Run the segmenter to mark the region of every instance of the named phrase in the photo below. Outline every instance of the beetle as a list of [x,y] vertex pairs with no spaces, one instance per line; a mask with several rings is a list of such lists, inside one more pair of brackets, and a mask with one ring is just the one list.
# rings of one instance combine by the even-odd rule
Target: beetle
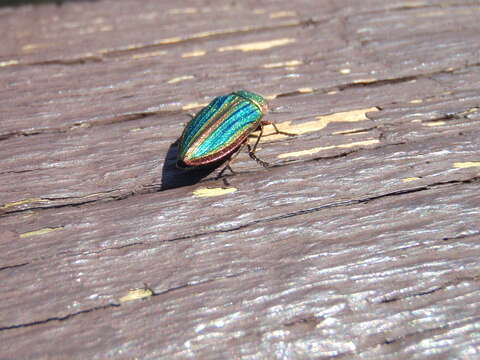
[[[262,96],[245,90],[239,90],[226,95],[218,96],[192,118],[186,126],[179,141],[177,157],[177,167],[182,169],[202,166],[229,159],[227,164],[221,172],[219,177],[228,167],[233,174],[234,172],[229,165],[233,155],[238,153],[246,145],[250,157],[263,166],[268,167],[268,163],[258,158],[255,153],[259,141],[263,134],[263,126],[271,124],[277,133],[288,135],[296,135],[278,130],[275,124],[262,118],[268,110],[268,104]],[[253,147],[247,142],[250,134],[259,128],[260,133]]]

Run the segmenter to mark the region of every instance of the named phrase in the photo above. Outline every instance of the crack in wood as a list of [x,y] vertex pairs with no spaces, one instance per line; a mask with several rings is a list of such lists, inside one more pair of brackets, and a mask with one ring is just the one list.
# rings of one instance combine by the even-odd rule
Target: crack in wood
[[456,280],[449,281],[444,284],[440,286],[435,287],[431,289],[416,293],[408,294],[404,296],[400,297],[399,296],[388,298],[383,299],[377,302],[381,304],[401,301],[413,298],[432,294],[437,292],[443,290],[449,286],[453,286],[463,283],[461,282],[472,281],[477,282],[480,280],[478,277],[468,276],[461,277],[454,279]]
[[308,214],[320,211],[326,209],[362,204],[394,196],[399,196],[424,191],[439,187],[442,187],[451,185],[468,184],[480,182],[480,176],[476,176],[465,180],[453,180],[435,183],[414,188],[401,190],[360,199],[347,200],[323,205],[316,207],[300,210],[290,213],[270,217],[256,220],[240,225],[227,229],[218,230],[182,236],[161,241],[167,242],[171,242],[195,238],[202,236],[206,236],[214,234],[231,232],[246,228],[261,223],[266,223],[284,219]]
[[95,307],[68,314],[64,316],[52,317],[42,320],[35,321],[27,323],[12,325],[0,327],[0,331],[6,331],[20,328],[24,328],[33,326],[46,324],[55,321],[64,321],[72,318],[77,316],[89,313],[96,311],[103,310],[114,307],[118,307],[121,305],[113,303],[109,304]]
[[420,335],[436,332],[449,329],[454,326],[458,326],[465,323],[470,323],[470,322],[474,323],[480,320],[480,317],[469,317],[459,320],[450,322],[444,325],[432,328],[429,328],[418,331],[413,332],[394,338],[390,339],[386,338],[384,342],[380,344],[376,344],[374,347],[378,345],[388,345],[411,338],[416,338]]
[[1,267],[0,266],[0,271],[6,270],[13,269],[25,266],[31,264],[28,262],[23,263],[14,265],[9,265]]
[[[96,311],[123,306],[119,303],[109,303],[109,304],[98,306],[61,316],[50,317],[46,319],[26,323],[11,325],[0,327],[0,332],[4,331],[41,325],[56,321],[64,321],[78,316]],[[151,291],[152,293],[151,297],[155,297],[164,295],[183,289],[206,284],[221,280],[239,277],[245,274],[255,273],[265,270],[262,268],[258,268],[253,270],[245,271],[233,274],[219,276],[201,281],[187,283],[158,292],[145,285],[145,288]]]

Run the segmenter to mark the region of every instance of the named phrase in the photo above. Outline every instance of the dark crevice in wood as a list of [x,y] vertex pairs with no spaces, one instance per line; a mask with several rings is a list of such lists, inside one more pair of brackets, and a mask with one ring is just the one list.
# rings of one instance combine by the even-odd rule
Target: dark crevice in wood
[[184,112],[181,110],[175,111],[169,110],[164,111],[144,112],[132,113],[109,117],[103,119],[85,122],[79,122],[69,126],[60,128],[54,128],[36,129],[32,131],[27,130],[8,133],[0,135],[0,141],[7,140],[11,138],[24,136],[24,137],[36,135],[59,133],[65,133],[74,130],[76,131],[80,128],[87,129],[96,126],[101,126],[143,119],[147,117],[156,115],[167,116],[175,115]]
[[113,251],[120,250],[125,248],[138,246],[141,245],[145,245],[145,243],[141,242],[133,242],[135,243],[130,243],[125,245],[114,247],[109,247],[94,251],[90,251],[79,253],[72,254],[67,252],[58,253],[57,256],[60,255],[77,256],[81,255],[86,256],[96,254],[94,255],[99,254],[108,251]]
[[23,263],[14,265],[10,265],[2,267],[0,267],[0,271],[12,269],[21,267],[30,264],[27,262],[25,263]]
[[[460,326],[465,323],[475,323],[479,321],[480,317],[469,317],[471,318],[466,318],[448,323],[444,325],[432,328],[425,329],[406,334],[398,337],[397,338],[387,339],[381,344],[388,345],[402,341],[412,337],[416,339],[421,335],[439,331],[446,330],[455,326]],[[380,344],[376,344],[375,346],[382,345]]]
[[6,331],[21,328],[29,327],[33,326],[46,324],[53,321],[64,321],[77,316],[89,313],[96,311],[103,310],[114,307],[118,307],[121,305],[112,303],[107,305],[99,306],[88,309],[83,310],[63,316],[59,317],[52,317],[42,320],[32,322],[28,323],[19,324],[0,327],[0,331]]
[[475,63],[471,64],[466,64],[465,66],[454,69],[450,68],[423,74],[407,75],[402,77],[394,78],[379,79],[370,81],[351,82],[333,86],[327,88],[315,89],[307,93],[298,90],[279,94],[275,98],[297,96],[303,96],[310,95],[317,92],[324,93],[328,93],[332,91],[343,91],[349,89],[363,87],[376,87],[403,83],[421,79],[428,79],[437,76],[437,75],[454,74],[459,71],[469,68],[475,67],[479,67],[480,63]]
[[221,280],[239,277],[245,274],[256,273],[260,271],[264,271],[266,269],[260,268],[249,271],[245,271],[237,273],[226,275],[219,276],[192,283],[188,283],[176,286],[162,291],[156,292],[154,290],[150,289],[153,293],[152,296],[159,296],[164,295],[183,289],[194,286],[197,286],[206,284]]
[[413,298],[432,294],[441,290],[443,290],[449,286],[454,286],[466,281],[472,281],[476,282],[479,281],[478,277],[460,277],[454,280],[449,281],[442,285],[428,290],[416,293],[408,294],[404,296],[400,297],[395,297],[383,299],[377,302],[381,304],[401,301]]
[[[411,4],[406,3],[399,6],[377,10],[361,12],[353,16],[357,16],[359,15],[364,16],[374,15],[376,16],[382,14],[396,12],[404,12],[420,10],[429,9],[437,9],[448,10],[449,8],[466,7],[470,6],[473,4],[468,2],[462,3],[463,2],[457,3],[441,3],[437,4],[433,3],[428,4],[428,3],[415,2]],[[347,18],[352,17],[348,16]]]
[[453,237],[448,237],[442,238],[443,241],[458,240],[473,237],[478,236],[480,235],[480,231],[477,232],[468,234],[463,234]]
[[[79,315],[121,306],[121,303],[111,303],[106,305],[98,306],[62,316],[60,317],[52,317],[42,320],[35,321],[27,323],[5,326],[0,328],[0,332],[16,329],[46,324],[55,321],[64,321],[75,317]],[[262,268],[246,271],[233,274],[220,276],[192,283],[188,283],[177,286],[158,292],[145,285],[145,289],[149,289],[152,293],[151,297],[155,297],[165,295],[180,290],[194,286],[202,285],[225,279],[235,278],[246,274],[259,272],[265,270]]]
[[24,130],[26,131],[18,131],[9,133],[1,134],[0,137],[0,141],[7,140],[14,137],[24,136],[24,137],[42,134],[49,134],[64,133],[68,131],[70,129],[66,128],[49,128],[45,129],[37,129],[30,131]]

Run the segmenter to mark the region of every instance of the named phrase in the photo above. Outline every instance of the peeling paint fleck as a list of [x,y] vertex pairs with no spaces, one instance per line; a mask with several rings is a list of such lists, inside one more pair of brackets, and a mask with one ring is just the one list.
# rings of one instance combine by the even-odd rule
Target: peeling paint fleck
[[269,17],[272,19],[276,18],[291,17],[297,16],[297,13],[294,11],[278,11],[280,12],[275,12],[270,14]]
[[193,191],[193,195],[197,197],[210,197],[219,196],[235,192],[237,189],[233,187],[225,188],[220,188],[222,187],[216,188],[211,188],[201,187]]
[[283,46],[294,42],[297,40],[290,38],[281,38],[283,39],[278,39],[265,41],[255,42],[242,44],[230,46],[221,47],[217,50],[220,52],[239,50],[243,52],[254,51],[264,50],[269,49],[274,47]]
[[140,54],[136,54],[132,56],[132,59],[141,59],[151,57],[161,56],[167,54],[167,51],[154,51],[156,52],[144,53]]
[[206,51],[200,50],[196,50],[198,51],[187,52],[182,54],[181,57],[184,58],[192,57],[203,56],[206,54]]
[[445,121],[431,121],[433,122],[428,122],[423,125],[431,127],[437,126],[440,126],[445,124]]
[[364,146],[376,144],[380,142],[378,139],[372,139],[364,141],[356,142],[338,145],[334,145],[323,147],[318,147],[310,149],[294,152],[280,154],[276,157],[280,158],[300,157],[317,153],[326,150],[337,148],[349,148],[357,146]]
[[45,228],[33,231],[22,233],[20,234],[20,238],[25,238],[29,237],[43,235],[52,232],[61,230],[65,229],[62,227],[58,227],[56,228]]
[[181,8],[171,9],[167,11],[169,12],[167,13],[176,15],[179,14],[193,14],[198,12],[199,11],[195,8],[188,7],[190,8]]
[[377,79],[375,78],[366,78],[364,79],[357,79],[352,82],[355,84],[367,84],[372,83],[377,81]]
[[290,60],[288,61],[273,63],[264,64],[263,67],[266,68],[271,68],[288,67],[292,67],[300,65],[304,64],[303,63],[303,61],[299,60]]
[[171,79],[168,81],[167,82],[168,84],[172,84],[187,80],[192,79],[195,77],[192,75],[186,75],[184,76],[176,77]]
[[48,200],[40,198],[28,198],[26,199],[25,199],[13,202],[7,203],[0,207],[2,209],[7,209],[13,207],[15,207],[21,205],[35,203],[43,202],[47,202]]
[[193,102],[195,103],[190,103],[183,106],[182,109],[183,110],[188,110],[197,108],[202,107],[204,107],[208,105],[207,103],[203,103]]
[[19,64],[19,61],[17,60],[9,60],[1,62],[0,63],[0,67],[3,67],[15,65]]
[[408,182],[417,181],[415,180],[420,180],[420,178],[418,177],[410,177],[402,179],[402,182],[406,183]]
[[128,294],[120,298],[119,299],[120,304],[121,303],[142,299],[149,297],[151,297],[153,294],[152,290],[143,288],[144,289],[137,289],[129,290]]
[[[380,110],[376,106],[371,108],[359,109],[345,112],[341,112],[328,115],[317,116],[316,120],[298,124],[292,125],[291,121],[288,121],[276,124],[279,130],[299,135],[316,131],[318,131],[326,127],[330,122],[355,122],[367,120],[366,113]],[[276,134],[272,126],[267,126],[266,125],[264,134],[269,136],[262,138],[261,142],[279,139],[286,137],[286,135],[280,134]],[[267,129],[272,128],[271,132]]]
[[453,165],[454,168],[463,168],[476,167],[480,167],[480,161],[477,161],[473,162],[455,162]]

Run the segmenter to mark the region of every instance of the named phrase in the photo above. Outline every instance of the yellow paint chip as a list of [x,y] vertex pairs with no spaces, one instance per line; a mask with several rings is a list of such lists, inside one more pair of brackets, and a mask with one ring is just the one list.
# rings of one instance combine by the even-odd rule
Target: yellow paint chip
[[152,296],[153,294],[152,290],[143,288],[145,289],[134,289],[129,291],[128,294],[120,298],[119,301],[121,303],[142,299]]
[[298,14],[294,11],[278,11],[280,12],[275,12],[270,14],[269,17],[272,19],[277,18],[290,17],[295,16]]
[[264,9],[254,9],[253,12],[255,14],[262,14],[266,13],[266,10]]
[[176,43],[182,41],[182,38],[180,37],[172,37],[170,38],[166,38],[159,41],[158,44],[171,44]]
[[406,183],[409,182],[415,181],[421,179],[418,177],[410,177],[402,179],[402,182]]
[[445,123],[445,121],[431,121],[433,122],[429,122],[425,123],[425,125],[431,127],[444,125]]
[[1,209],[5,209],[21,205],[26,204],[42,202],[46,202],[49,200],[38,198],[28,198],[26,199],[25,199],[14,202],[7,203],[0,207]]
[[184,76],[176,77],[171,79],[168,81],[167,82],[168,84],[172,84],[187,80],[192,79],[195,77],[191,75],[186,75]]
[[151,57],[161,56],[167,54],[167,51],[156,51],[154,52],[138,54],[132,56],[132,59],[141,59]]
[[280,154],[276,157],[280,158],[299,157],[316,154],[317,153],[325,150],[329,150],[335,148],[349,148],[357,146],[366,146],[376,144],[380,142],[377,138],[363,141],[344,144],[338,145],[334,145],[323,147],[318,147],[310,149],[294,152]]
[[327,95],[333,95],[338,93],[338,91],[333,91],[335,90],[327,92]]
[[0,67],[4,67],[9,66],[16,65],[20,62],[17,60],[9,60],[1,62],[0,63]]
[[20,238],[25,238],[29,237],[43,235],[52,232],[60,230],[63,230],[63,227],[58,227],[56,228],[45,228],[37,230],[24,233],[20,234]]
[[358,79],[353,81],[354,84],[367,84],[372,83],[377,81],[377,79],[375,78],[366,78],[364,79]]
[[477,162],[455,162],[453,165],[454,168],[463,168],[476,167],[480,167],[480,161],[475,161]]
[[206,103],[202,103],[194,102],[195,103],[190,103],[183,106],[182,109],[183,110],[188,110],[197,108],[202,107],[204,107],[209,104]]
[[203,56],[206,54],[206,51],[200,50],[196,50],[198,51],[187,52],[182,54],[181,57],[184,58],[192,57]]
[[296,90],[300,93],[313,93],[314,91],[314,89],[312,88],[306,87],[304,88],[300,88]]
[[[316,120],[294,125],[292,125],[291,120],[276,124],[279,130],[291,133],[298,135],[318,131],[326,127],[330,122],[355,122],[367,120],[366,113],[380,110],[376,106],[371,108],[367,108],[354,110],[345,112],[341,112],[322,116],[317,116]],[[275,134],[273,126],[269,125],[265,127],[264,135],[270,135],[266,137],[262,137],[261,142],[280,139],[287,137],[287,135],[279,134]],[[271,131],[267,130],[271,126]]]
[[193,14],[198,12],[199,11],[195,8],[180,8],[178,9],[172,9],[168,10],[168,13],[171,14]]
[[345,69],[341,69],[338,71],[342,74],[346,75],[351,73],[351,69],[347,68],[343,68]]
[[211,188],[201,187],[193,191],[193,195],[197,197],[210,197],[219,196],[235,192],[237,189],[233,187],[225,188]]
[[48,44],[27,44],[22,47],[22,51],[27,52],[32,51],[39,48],[43,48],[48,46]]
[[413,99],[415,100],[411,100],[410,103],[413,104],[423,103],[423,100],[421,99]]
[[300,65],[304,64],[303,63],[303,61],[299,60],[291,60],[289,61],[281,62],[265,64],[262,66],[265,68],[271,68],[288,67],[292,67]]
[[294,42],[297,40],[290,38],[283,38],[279,39],[248,43],[230,46],[221,47],[217,50],[220,52],[238,50],[243,52],[254,51],[264,50],[269,49],[274,47],[283,46]]
[[441,11],[433,11],[425,13],[421,13],[416,16],[422,18],[429,17],[433,17],[444,16],[445,14],[445,12],[440,10]]

